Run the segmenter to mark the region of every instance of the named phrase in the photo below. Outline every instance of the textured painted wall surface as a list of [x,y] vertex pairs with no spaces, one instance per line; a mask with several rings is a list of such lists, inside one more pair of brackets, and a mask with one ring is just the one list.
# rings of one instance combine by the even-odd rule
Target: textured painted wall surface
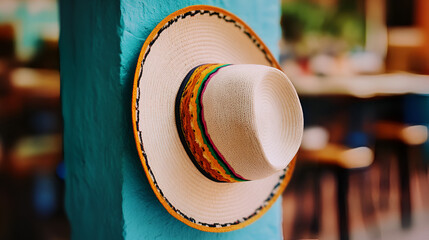
[[91,1],[79,0],[73,1],[65,0],[60,2],[61,32],[60,37],[61,71],[61,88],[64,122],[64,149],[67,172],[66,181],[66,208],[71,223],[73,239],[240,239],[281,239],[281,200],[277,202],[267,214],[253,224],[243,229],[227,233],[207,233],[192,229],[169,215],[158,201],[150,188],[136,152],[131,123],[131,100],[133,77],[140,49],[145,39],[156,24],[173,11],[190,5],[204,4],[222,7],[236,14],[251,26],[270,48],[274,54],[278,54],[277,43],[280,37],[279,17],[280,19],[279,0],[238,0],[234,1],[220,0],[167,0],[163,1],[149,0]]
[[122,169],[124,153],[133,151],[130,145],[132,141],[130,131],[129,110],[130,92],[120,82],[121,77],[119,69],[121,64],[120,45],[120,21],[121,17],[119,1],[85,1],[60,1],[60,58],[61,80],[61,95],[63,107],[64,129],[64,150],[66,166],[66,208],[72,227],[72,239],[121,239],[123,230],[122,195],[121,196],[123,182]]

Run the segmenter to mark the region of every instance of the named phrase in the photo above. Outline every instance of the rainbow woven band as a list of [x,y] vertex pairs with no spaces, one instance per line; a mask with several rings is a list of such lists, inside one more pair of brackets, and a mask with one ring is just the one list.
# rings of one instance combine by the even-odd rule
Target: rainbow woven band
[[187,153],[194,164],[201,173],[211,180],[218,182],[236,182],[249,181],[235,172],[215,146],[208,133],[204,117],[204,111],[202,99],[206,86],[218,70],[230,64],[205,64],[196,67],[189,72],[184,79],[176,97],[176,124],[181,141]]

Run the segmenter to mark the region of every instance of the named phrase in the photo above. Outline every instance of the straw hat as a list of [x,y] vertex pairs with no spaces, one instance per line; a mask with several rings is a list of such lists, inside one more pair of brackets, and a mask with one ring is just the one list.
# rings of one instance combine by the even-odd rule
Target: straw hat
[[287,185],[295,164],[295,156],[300,144],[303,130],[303,119],[301,107],[295,90],[264,43],[244,22],[231,13],[219,8],[201,5],[184,8],[171,14],[158,24],[145,41],[140,54],[135,75],[132,106],[134,132],[139,155],[153,191],[170,214],[191,227],[204,231],[215,232],[225,232],[241,228],[253,222],[267,211]]

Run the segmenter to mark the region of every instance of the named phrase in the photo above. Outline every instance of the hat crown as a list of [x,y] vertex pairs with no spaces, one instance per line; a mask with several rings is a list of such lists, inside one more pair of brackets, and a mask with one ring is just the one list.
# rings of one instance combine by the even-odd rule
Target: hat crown
[[262,179],[286,168],[295,155],[301,142],[303,127],[303,121],[302,112],[298,98],[292,85],[283,72],[279,70],[268,66],[248,64],[231,65],[227,64],[205,64],[192,69],[185,78],[176,100],[176,117],[179,133],[183,144],[194,164],[203,174],[214,181],[225,182],[235,182]]

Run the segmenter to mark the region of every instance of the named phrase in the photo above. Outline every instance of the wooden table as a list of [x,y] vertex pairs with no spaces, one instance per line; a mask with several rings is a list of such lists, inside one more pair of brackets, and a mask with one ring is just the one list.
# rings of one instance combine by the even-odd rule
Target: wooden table
[[429,94],[429,76],[406,73],[395,73],[391,74],[367,75],[336,77],[306,76],[302,76],[290,77],[299,95],[304,96],[325,96],[329,95],[336,96],[346,96],[362,98],[369,98],[379,96],[389,96],[411,94]]
[[12,70],[11,75],[10,84],[13,92],[27,97],[38,98],[48,98],[54,100],[59,100],[60,94],[60,77],[59,72],[55,70],[42,69],[20,68]]

